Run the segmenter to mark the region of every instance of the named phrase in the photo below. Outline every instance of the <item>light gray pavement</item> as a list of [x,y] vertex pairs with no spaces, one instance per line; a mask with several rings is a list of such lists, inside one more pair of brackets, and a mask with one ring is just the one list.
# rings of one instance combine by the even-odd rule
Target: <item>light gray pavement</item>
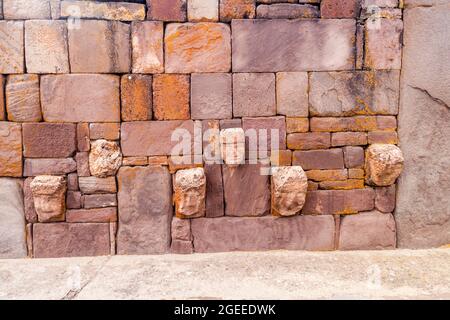
[[139,256],[123,256],[84,258],[0,260],[0,299],[318,299],[408,299],[412,298],[427,299],[450,299],[450,248],[429,250],[364,251],[358,252],[307,252],[281,251],[250,253],[232,253],[181,255]]

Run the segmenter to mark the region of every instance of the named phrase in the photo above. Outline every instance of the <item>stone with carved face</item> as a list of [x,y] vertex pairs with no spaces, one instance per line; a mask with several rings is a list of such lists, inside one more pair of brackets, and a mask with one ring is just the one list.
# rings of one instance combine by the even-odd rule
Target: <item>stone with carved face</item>
[[43,222],[64,221],[65,217],[65,194],[67,187],[66,181],[64,177],[43,175],[44,176],[38,176],[34,178],[30,185],[32,191],[34,204],[36,212],[37,213],[39,222]]
[[221,130],[220,135],[220,141],[222,161],[229,166],[237,166],[245,163],[245,134],[243,128],[230,128],[228,129]]
[[388,144],[373,144],[368,147],[366,151],[365,163],[366,181],[368,184],[378,186],[389,186],[395,183],[396,180],[402,172],[403,168],[404,160],[402,152],[396,145]]
[[293,216],[298,214],[304,206],[308,184],[306,174],[300,166],[282,166],[272,168],[272,214],[278,216]]
[[180,218],[195,218],[205,216],[206,177],[203,168],[194,168],[192,169],[180,170],[175,174],[174,187],[175,194],[174,198],[175,200],[176,216]]

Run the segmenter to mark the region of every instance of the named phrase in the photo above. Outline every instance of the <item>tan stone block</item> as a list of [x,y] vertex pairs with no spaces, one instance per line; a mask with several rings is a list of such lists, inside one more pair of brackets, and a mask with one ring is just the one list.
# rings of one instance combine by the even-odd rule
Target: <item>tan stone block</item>
[[162,22],[150,21],[144,22],[132,22],[131,27],[132,55],[132,72],[135,73],[153,73],[152,74],[165,72],[164,71],[163,38],[164,38],[164,27]]
[[15,177],[22,177],[22,129],[20,124],[5,122],[0,122],[0,176]]
[[292,162],[292,151],[290,150],[279,150],[277,151],[272,151],[271,154],[271,165],[274,166],[290,166]]
[[89,166],[89,153],[87,152],[78,152],[75,157],[76,162],[77,166],[77,173],[79,177],[87,177],[91,176],[91,174]]
[[308,117],[308,74],[305,72],[282,72],[276,74],[277,111],[277,114],[285,115],[289,117]]
[[61,17],[65,18],[67,17],[89,19],[94,19],[117,20],[125,21],[144,20],[146,12],[144,4],[121,2],[105,2],[83,1],[61,1]]
[[343,190],[360,189],[364,188],[364,179],[347,179],[349,180],[337,181],[324,181],[319,183],[319,185],[320,189],[335,190]]
[[206,201],[205,203],[206,191],[206,178],[203,168],[190,169],[180,170],[176,172],[174,180],[174,193],[175,213],[178,218],[197,218],[205,215]]
[[121,105],[122,121],[143,121],[152,119],[152,112],[153,102],[152,91],[152,75],[136,75],[124,75],[121,79]]
[[[169,156],[167,161],[166,159],[167,163],[168,161],[169,171],[171,174],[175,173],[179,170],[191,169],[196,168],[203,167],[203,164],[200,156],[200,161],[198,161],[197,157],[190,155],[188,156]],[[158,164],[162,164],[164,163],[164,159],[160,159]],[[153,160],[156,161],[156,159]]]
[[287,145],[289,149],[301,150],[322,149],[326,149],[330,147],[330,137],[331,137],[330,133],[320,132],[311,133],[293,133],[287,135]]
[[291,118],[287,117],[286,120],[286,129],[287,133],[299,133],[308,132],[309,128],[309,119],[307,118]]
[[87,123],[78,123],[77,126],[77,150],[81,152],[86,152],[90,150],[90,139],[89,124]]
[[6,78],[2,75],[0,75],[0,121],[6,120],[5,119],[5,91],[4,93],[5,88]]
[[152,157],[148,157],[148,164],[151,165],[168,165],[168,157],[166,156],[150,156]]
[[392,132],[380,131],[373,131],[368,133],[368,143],[371,144],[398,144],[398,137],[397,132],[393,131]]
[[120,137],[120,124],[118,123],[92,123],[89,125],[90,139],[93,140],[101,139],[110,140],[118,140]]
[[397,128],[397,122],[396,117],[392,116],[357,116],[353,117],[316,117],[310,118],[310,130],[314,132],[330,132],[353,131],[357,132],[372,131],[395,131]]
[[91,142],[91,147],[89,155],[89,165],[90,173],[94,176],[102,178],[109,176],[113,176],[116,174],[122,163],[122,156],[118,142],[109,141],[101,139]]
[[65,175],[77,171],[77,164],[73,158],[52,158],[48,159],[25,159],[24,164],[23,175],[26,177],[42,175]]
[[117,189],[115,177],[100,178],[96,177],[79,177],[79,186],[81,191],[85,194],[108,193],[116,193]]
[[148,158],[146,157],[124,157],[122,161],[122,166],[144,166],[149,164],[148,162]]
[[3,0],[3,11],[4,19],[11,20],[17,20],[40,19],[51,19],[50,4],[50,0]]
[[189,75],[184,75],[165,74],[161,75],[155,75],[153,79],[154,118],[158,120],[179,120],[190,119],[189,97],[190,95],[190,79]]
[[256,9],[255,0],[220,0],[220,20],[222,21],[229,22],[233,19],[253,19],[256,14]]
[[117,222],[117,208],[96,208],[94,209],[88,209],[68,210],[66,214],[66,221],[72,223],[96,223]]
[[347,169],[342,169],[338,170],[312,170],[306,171],[306,176],[307,174],[308,179],[321,182],[322,181],[333,181],[346,180],[348,177]]
[[188,0],[187,12],[188,16],[188,21],[196,22],[205,21],[218,21],[219,17],[219,0]]
[[34,178],[30,185],[32,191],[34,202],[34,206],[37,213],[39,222],[45,222],[64,221],[65,217],[65,193],[67,189],[67,183],[64,177],[44,175],[42,176],[38,176]]
[[366,145],[368,142],[367,138],[367,134],[363,132],[336,132],[338,133],[333,133],[331,137],[331,144],[333,147],[340,146],[345,146],[349,145],[353,146],[362,145]]
[[24,23],[21,21],[0,21],[0,42],[3,44],[0,47],[0,74],[12,74],[23,73],[25,68],[24,63]]
[[364,169],[352,168],[350,169],[348,169],[348,178],[351,179],[364,179],[365,175],[365,173]]
[[6,108],[9,121],[20,122],[38,122],[42,120],[39,90],[39,76],[32,74],[24,74],[22,75],[9,75],[7,81],[5,90],[6,100]]

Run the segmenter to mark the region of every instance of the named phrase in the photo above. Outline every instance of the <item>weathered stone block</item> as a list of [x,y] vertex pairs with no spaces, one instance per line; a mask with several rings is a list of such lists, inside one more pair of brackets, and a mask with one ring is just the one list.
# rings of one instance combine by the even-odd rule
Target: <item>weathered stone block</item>
[[117,20],[125,21],[144,20],[146,14],[145,9],[145,5],[136,3],[120,2],[105,2],[83,1],[61,1],[61,17],[67,17],[89,19],[94,19]]
[[328,150],[321,150],[299,151],[294,151],[293,156],[293,165],[300,165],[304,170],[319,169],[344,169],[344,162],[342,149],[330,149]]
[[363,132],[336,132],[338,133],[333,133],[331,137],[331,144],[333,147],[340,146],[345,146],[350,145],[348,146],[366,145],[368,142],[367,134]]
[[371,144],[398,144],[398,137],[397,132],[388,132],[378,131],[368,132],[368,143]]
[[26,177],[42,175],[64,175],[73,172],[77,171],[77,165],[73,158],[55,158],[51,159],[25,159],[24,163],[24,167],[23,174]]
[[4,91],[6,82],[6,78],[2,75],[0,75],[0,121],[4,121],[6,117],[5,110],[5,93]]
[[171,21],[182,22],[186,20],[187,12],[186,0],[147,0],[148,13],[147,14],[147,19],[150,20]]
[[0,178],[0,259],[7,258],[23,258],[27,256],[27,250],[25,232],[24,205],[23,206],[22,190],[19,181],[15,179]]
[[89,153],[87,152],[78,152],[75,157],[75,158],[77,165],[77,173],[79,177],[87,177],[91,176],[90,168],[89,163]]
[[124,75],[121,79],[121,113],[123,121],[143,121],[152,119],[152,75]]
[[267,157],[272,150],[282,150],[286,149],[286,126],[284,117],[269,117],[265,118],[259,117],[261,118],[242,118],[242,126],[246,136],[246,151],[259,151],[259,156],[263,156]]
[[153,82],[154,117],[158,120],[185,120],[190,119],[189,97],[190,95],[190,79],[189,75],[161,74],[159,75],[154,75]]
[[87,123],[78,123],[77,126],[77,150],[81,152],[86,152],[90,150],[90,137],[89,124]]
[[[123,156],[145,156],[168,155],[173,153],[179,155],[178,150],[182,154],[194,154],[193,140],[194,136],[194,122],[190,120],[184,121],[162,121],[132,122],[122,123],[121,128],[121,145]],[[184,151],[174,147],[180,142],[180,138],[184,140],[183,135],[186,137],[186,147]],[[172,134],[174,134],[175,141],[172,141]]]
[[269,217],[247,218],[226,217],[213,219],[204,218],[192,220],[192,231],[194,239],[195,252],[251,251],[262,250],[277,250],[281,249],[294,250],[334,250],[334,241],[335,225],[333,217],[329,216],[299,216],[284,218],[268,216]]
[[118,175],[119,191],[118,195],[119,213],[119,225],[117,237],[117,254],[145,254],[164,253],[169,250],[171,234],[170,229],[173,212],[172,205],[172,195],[171,177],[166,167],[150,166],[148,167],[125,167],[120,169]]
[[331,190],[345,190],[360,189],[364,188],[364,179],[347,179],[349,180],[335,181],[324,181],[319,183],[319,185],[320,189]]
[[320,4],[321,6],[321,17],[326,19],[330,18],[334,19],[339,18],[356,18],[359,16],[360,8],[360,0],[350,0],[346,1],[338,0],[322,0]]
[[276,115],[275,83],[276,83],[274,74],[264,73],[235,73],[233,76],[233,113],[234,117],[252,117],[271,116]]
[[342,169],[338,170],[310,170],[306,172],[308,179],[321,182],[322,181],[333,181],[346,180],[348,177],[347,169]]
[[170,249],[170,253],[177,254],[190,254],[194,253],[194,250],[193,245],[191,241],[180,240],[174,239],[176,240],[172,240]]
[[[224,197],[225,199],[225,216],[260,216],[268,214],[270,209],[270,198],[269,177],[262,172],[267,166],[260,164],[248,164],[235,167],[223,166]],[[242,190],[252,190],[252,192],[242,192]]]
[[397,71],[355,71],[353,72],[346,72],[312,73],[310,79],[310,113],[314,116],[344,116],[381,114],[394,115],[398,114],[399,84],[400,73]]
[[33,179],[31,176],[30,178],[26,178],[23,183],[23,188],[24,208],[25,218],[26,222],[30,223],[34,223],[38,221],[38,219],[36,211],[34,205],[34,201],[32,191],[30,186],[31,182]]
[[17,20],[40,19],[51,19],[50,4],[50,0],[3,0],[3,11],[4,19],[11,20]]
[[71,74],[69,75],[47,75],[41,77],[41,101],[44,120],[48,122],[120,122],[120,108],[119,77],[111,75],[95,75]]
[[7,122],[0,122],[0,176],[17,177],[22,177],[22,129],[20,124],[11,123]]
[[90,172],[93,176],[100,177],[104,177],[111,176],[115,175],[122,163],[122,156],[119,144],[116,142],[109,141],[102,139],[91,142],[91,149],[89,155],[89,166]]
[[0,74],[9,74],[24,73],[24,23],[21,21],[0,21],[0,40],[3,45],[0,48]]
[[30,20],[25,22],[25,53],[27,72],[30,73],[69,73],[69,61],[67,37],[67,25],[65,21],[35,20]]
[[67,222],[76,223],[98,223],[117,222],[117,208],[100,208],[98,209],[89,209],[69,210],[67,211],[66,218]]
[[191,74],[191,107],[192,119],[221,119],[232,118],[232,78],[231,74],[221,73],[214,73],[209,74]]
[[224,119],[219,121],[221,130],[232,128],[242,128],[242,120],[240,119]]
[[[367,8],[372,6],[381,7],[398,7],[399,3],[399,0],[365,0],[361,2],[361,4],[363,8]],[[413,0],[407,0],[407,2],[411,2]]]
[[197,22],[202,21],[218,21],[219,17],[219,0],[188,0],[188,4],[187,11],[189,21]]
[[245,131],[241,128],[228,128],[220,131],[220,139],[221,159],[229,166],[237,166],[241,164],[245,163]]
[[67,183],[64,177],[60,176],[41,175],[34,178],[30,184],[30,187],[32,191],[34,201],[34,205],[38,218],[39,222],[47,222],[64,221],[65,217],[65,195],[67,188]]
[[369,184],[379,186],[388,186],[393,184],[402,172],[404,160],[401,150],[396,145],[382,144],[375,144],[368,147],[366,151],[365,165],[366,181]]
[[69,46],[69,52],[71,72],[76,73],[129,73],[131,65],[130,26],[124,23],[116,21],[90,20],[78,20],[76,28],[69,28],[68,32]]
[[286,129],[287,133],[299,133],[308,132],[309,130],[309,119],[307,118],[286,118]]
[[116,193],[117,189],[115,177],[100,178],[96,177],[79,177],[79,187],[83,194],[109,193]]
[[388,187],[379,187],[375,188],[376,195],[375,200],[375,206],[378,211],[385,213],[390,213],[394,212],[396,203],[396,185],[392,185]]
[[82,206],[82,197],[81,192],[77,191],[67,191],[66,202],[66,208],[69,209],[80,209]]
[[110,244],[109,223],[52,223],[44,224],[39,223],[33,225],[33,252],[35,258],[48,258],[65,257],[88,256],[110,255]]
[[165,71],[168,73],[193,73],[216,72],[229,72],[231,67],[231,35],[229,26],[225,24],[202,22],[200,23],[188,23],[180,24],[176,23],[167,25],[165,33]]
[[222,169],[220,164],[206,164],[204,168],[206,179],[206,209],[205,216],[211,218],[219,217],[224,215],[224,194],[222,173]]
[[276,86],[277,108],[277,114],[285,115],[289,117],[307,117],[309,112],[308,109],[308,74],[305,72],[281,72],[276,74]]
[[39,92],[39,76],[31,74],[25,74],[21,75],[8,75],[5,91],[6,101],[6,108],[9,121],[20,122],[38,122],[42,120]]
[[272,151],[271,154],[270,161],[272,166],[290,166],[292,162],[292,151],[290,150],[275,150],[277,151]]
[[313,133],[296,133],[288,134],[287,139],[287,145],[289,149],[301,150],[322,149],[326,149],[330,147],[330,143],[331,137],[330,133],[321,132]]
[[346,168],[363,168],[364,166],[365,160],[365,156],[364,149],[361,147],[349,146],[343,148],[345,165]]
[[220,20],[225,22],[229,22],[233,19],[254,19],[256,12],[255,0],[220,0]]
[[84,195],[83,200],[85,210],[86,209],[98,208],[113,207],[117,206],[117,199],[116,194],[94,194],[90,195]]
[[357,116],[353,117],[314,117],[310,119],[310,127],[311,131],[331,132],[350,131],[395,131],[397,127],[397,122],[396,117],[392,116]]
[[76,150],[76,125],[74,124],[28,123],[22,124],[23,136],[23,153],[26,158],[64,158],[73,156]]
[[89,125],[89,131],[90,139],[93,140],[103,139],[108,140],[118,140],[120,137],[120,124],[118,123],[92,123],[90,124]]
[[[355,56],[354,44],[356,27],[354,20],[347,19],[325,20],[264,20],[232,20],[233,44],[233,72],[240,72],[320,71],[341,70],[348,70],[353,69]],[[309,36],[314,33],[314,37]]]
[[288,19],[311,18],[320,18],[320,12],[317,7],[311,5],[295,4],[279,3],[281,4],[264,5],[260,5],[257,7],[256,14],[257,18],[268,19]]
[[[144,157],[124,157],[122,160],[122,166],[144,166],[149,164],[148,157],[142,156]],[[152,162],[151,164],[153,164]],[[167,159],[166,160],[167,162]]]
[[175,175],[174,182],[174,193],[175,213],[178,218],[197,218],[205,215],[206,180],[205,174],[203,168],[191,168],[193,169],[178,170]]
[[396,229],[394,217],[390,214],[383,214],[377,211],[367,212],[356,215],[343,217],[340,226],[339,249],[342,250],[365,250],[388,249],[396,249]]
[[144,22],[132,22],[131,27],[132,55],[132,69],[133,73],[160,73],[164,72],[163,40],[164,36],[164,27],[162,22],[148,21]]

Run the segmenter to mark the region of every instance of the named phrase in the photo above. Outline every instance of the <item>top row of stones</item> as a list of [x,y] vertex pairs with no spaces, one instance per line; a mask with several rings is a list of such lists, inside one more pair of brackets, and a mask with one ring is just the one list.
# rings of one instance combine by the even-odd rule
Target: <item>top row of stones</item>
[[[320,16],[324,18],[355,18],[358,14],[361,0],[350,0],[346,1],[338,0],[146,0],[148,10],[146,16],[146,6],[135,1],[111,2],[63,0],[0,0],[0,8],[3,1],[3,18],[7,20],[46,19],[55,19],[71,17],[127,21],[144,20],[151,20],[177,22],[194,21],[219,21],[228,22],[234,19],[251,19],[256,17],[267,18],[276,18],[277,16],[299,18],[315,18]],[[372,6],[385,7],[398,7],[398,0],[364,0],[361,5],[363,9]],[[320,4],[320,13],[317,7],[309,4]],[[257,3],[262,5],[256,7]]]

